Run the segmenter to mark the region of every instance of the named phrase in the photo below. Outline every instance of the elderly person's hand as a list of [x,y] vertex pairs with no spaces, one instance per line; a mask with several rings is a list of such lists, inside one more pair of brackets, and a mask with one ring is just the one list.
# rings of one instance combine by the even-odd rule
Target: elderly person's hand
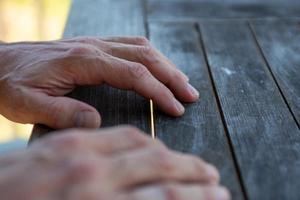
[[165,112],[174,116],[181,116],[184,112],[184,107],[177,99],[186,102],[192,102],[197,100],[199,96],[198,92],[188,83],[188,78],[181,72],[166,58],[151,46],[145,38],[134,37],[130,38],[113,38],[103,39],[86,37],[40,43],[24,43],[0,44],[0,113],[12,121],[23,123],[42,123],[54,128],[83,127],[95,128],[100,126],[100,116],[96,109],[85,103],[62,96],[72,91],[78,85],[93,85],[106,83],[117,88],[133,90],[145,97],[151,99]]
[[195,157],[169,151],[162,143],[153,140],[134,128],[128,127],[119,127],[111,129],[105,129],[97,131],[69,130],[64,133],[51,135],[37,141],[27,150],[7,156],[0,157],[0,192],[2,200],[73,200],[175,200],[229,200],[229,195],[226,189],[218,185],[219,175],[214,167]]

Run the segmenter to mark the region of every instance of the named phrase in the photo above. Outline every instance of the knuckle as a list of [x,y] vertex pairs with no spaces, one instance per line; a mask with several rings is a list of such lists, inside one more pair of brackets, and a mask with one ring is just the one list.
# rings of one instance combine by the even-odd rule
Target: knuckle
[[82,43],[89,44],[94,44],[98,42],[98,41],[99,40],[94,37],[90,37],[86,36],[88,37],[82,37],[78,38],[78,41]]
[[145,37],[141,36],[136,37],[134,38],[137,44],[144,45],[149,45],[150,44],[149,40]]
[[86,55],[94,55],[96,52],[95,48],[93,46],[89,45],[77,45],[79,46],[71,47],[67,53],[68,56],[70,57]]
[[180,71],[180,70],[177,69],[173,71],[170,76],[170,80],[167,82],[171,83],[172,81],[176,82],[174,81],[184,81],[185,83],[185,79]]
[[125,126],[121,128],[121,130],[125,135],[126,133],[126,136],[132,139],[133,139],[137,138],[141,136],[141,131],[137,128],[133,126]]
[[148,57],[153,57],[154,53],[153,55],[153,51],[152,47],[148,46],[142,46],[144,47],[140,47],[139,50],[139,51],[142,55],[142,56],[147,57],[150,58]]
[[166,186],[162,186],[163,195],[165,200],[184,200],[181,197],[181,195],[178,189],[175,185],[164,185]]
[[9,118],[10,120],[14,120],[18,122],[27,123],[31,122],[26,120],[30,119],[29,118],[28,113],[29,110],[32,110],[32,106],[28,100],[28,94],[26,88],[22,86],[24,84],[21,78],[17,76],[13,75],[10,74],[2,78],[0,78],[0,87],[4,87],[3,88],[3,91],[10,90],[14,92],[8,94],[11,94],[9,95],[1,95],[1,99],[5,104],[9,108],[12,110],[18,110],[18,112],[14,112],[12,113],[3,109],[4,112],[2,114]]
[[169,88],[159,82],[153,87],[153,92],[154,90],[156,92],[156,96],[161,98],[162,99],[168,100],[170,103],[175,98],[173,93],[171,92]]
[[83,141],[82,142],[82,138],[81,134],[75,133],[70,134],[72,133],[68,134],[67,134],[63,136],[60,140],[61,140],[61,144],[65,145],[72,149],[80,147]]
[[134,141],[138,144],[142,146],[144,146],[152,142],[152,139],[146,136],[142,131],[137,128],[132,126],[127,126],[129,127],[124,127],[122,130],[123,133],[126,134],[126,138],[128,138],[130,140]]
[[37,163],[42,166],[48,166],[55,162],[56,162],[57,158],[57,154],[50,148],[45,148],[42,146],[34,146],[31,150],[30,152],[32,157],[33,157],[36,162]]
[[129,72],[134,78],[138,79],[142,78],[146,76],[150,76],[150,72],[149,71],[144,65],[137,63],[136,64],[132,64],[127,66]]
[[154,151],[153,156],[157,163],[157,166],[162,170],[171,174],[174,170],[176,166],[175,166],[173,161],[172,159],[172,155],[168,149],[163,147],[159,147]]
[[138,49],[138,55],[140,55],[140,59],[147,65],[153,66],[157,65],[162,62],[162,60],[157,52],[153,47],[149,45],[150,46],[146,46],[140,47]]
[[75,149],[79,149],[81,148],[83,143],[81,134],[77,133],[64,133],[58,136],[53,136],[53,137],[46,140],[45,139],[46,144],[47,144],[54,147],[57,151],[62,152],[68,149],[75,150]]
[[84,159],[77,159],[76,161],[72,161],[68,164],[67,169],[68,173],[72,180],[79,181],[81,180],[90,178],[95,176],[101,168],[99,165],[97,165],[95,161],[91,161]]
[[207,175],[210,182],[215,183],[219,183],[220,181],[220,175],[216,167],[212,165],[208,165],[208,169],[207,172],[208,170],[207,174],[209,175]]
[[61,114],[63,110],[63,104],[60,104],[55,101],[50,101],[48,107],[46,108],[46,112],[45,112],[47,117],[47,121],[52,122],[52,123],[54,126],[58,126],[59,122],[60,124]]
[[125,133],[126,134],[135,134],[141,132],[139,129],[134,126],[130,125],[125,125],[120,127],[121,131]]
[[196,169],[201,169],[201,170],[206,167],[207,164],[200,158],[197,157],[192,155],[188,155],[190,158],[192,163],[194,163]]

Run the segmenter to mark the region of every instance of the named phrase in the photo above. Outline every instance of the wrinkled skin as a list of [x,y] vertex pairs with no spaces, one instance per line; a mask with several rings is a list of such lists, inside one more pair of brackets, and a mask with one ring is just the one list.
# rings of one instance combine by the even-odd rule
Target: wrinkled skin
[[73,130],[58,134],[54,134],[34,143],[28,150],[5,156],[0,158],[0,187],[1,199],[6,200],[95,200],[212,200],[226,200],[230,198],[227,190],[218,185],[219,175],[214,167],[195,157],[174,152],[169,150],[161,143],[153,140],[133,127],[118,127],[110,129],[105,129],[97,131]]
[[[70,130],[63,132],[57,132],[35,143],[25,150],[0,157],[0,192],[2,200],[155,200],[226,200],[230,198],[228,191],[219,185],[219,175],[216,169],[199,158],[170,151],[162,143],[153,140],[137,129],[130,127],[118,127],[96,131],[86,130]],[[98,128],[101,122],[100,114],[91,106],[82,102],[63,96],[79,85],[100,85],[105,83],[117,88],[133,90],[145,97],[151,99],[164,111],[173,116],[181,116],[184,112],[184,108],[178,100],[186,102],[194,102],[199,98],[199,94],[188,82],[188,78],[181,72],[166,58],[149,44],[145,38],[133,37],[109,38],[105,39],[81,37],[65,40],[37,43],[28,43],[0,44],[0,113],[12,121],[23,123],[41,123],[57,129],[75,127]]]
[[178,100],[186,102],[195,102],[200,95],[188,82],[188,78],[181,72],[166,58],[154,48],[150,44],[145,38],[135,37],[118,37],[103,39],[91,37],[80,37],[66,40],[32,43],[0,44],[0,113],[10,120],[21,123],[38,123],[45,124],[53,128],[87,127],[92,128],[99,127],[101,122],[100,114],[92,106],[74,99],[62,96],[72,91],[77,85],[100,85],[105,83],[117,88],[133,90],[145,97],[151,99],[164,111],[173,116],[181,116],[184,112],[184,108]]

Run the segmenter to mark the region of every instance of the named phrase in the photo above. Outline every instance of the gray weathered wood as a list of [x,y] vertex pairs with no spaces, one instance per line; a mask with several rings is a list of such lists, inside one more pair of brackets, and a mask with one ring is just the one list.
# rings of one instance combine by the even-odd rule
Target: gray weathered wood
[[[143,14],[144,8],[143,2],[139,0],[113,0],[115,1],[107,0],[74,0],[71,10],[70,16],[66,28],[64,36],[67,37],[84,36],[106,36],[121,35],[125,36],[140,35],[145,36],[145,30]],[[106,86],[96,86],[92,87],[82,87],[75,90],[70,96],[88,103],[96,108],[102,115],[102,127],[123,124],[131,124],[136,126],[147,132],[150,132],[148,117],[149,115],[149,101],[137,95],[133,92],[119,90]],[[36,135],[41,135],[50,129],[39,128],[35,128],[33,134]]]
[[[299,119],[299,90],[300,24],[292,20],[258,20],[251,22],[252,32],[248,23],[240,20],[247,18],[275,18],[300,17],[300,2],[296,0],[226,0],[148,0],[148,5],[151,41],[189,76],[191,82],[201,93],[201,101],[186,106],[186,114],[181,118],[173,119],[157,111],[156,116],[156,130],[158,137],[173,149],[197,155],[216,165],[221,173],[222,181],[232,192],[234,199],[251,199],[255,200],[278,199],[297,200],[300,195],[300,161],[300,130],[296,123]],[[125,35],[145,35],[143,0],[74,0],[65,34],[65,37],[84,35],[98,36]],[[149,102],[134,93],[113,89],[107,86],[94,86],[92,87],[80,87],[68,96],[87,102],[97,108],[102,115],[102,126],[111,126],[125,123],[135,125],[149,133]],[[42,126],[35,126],[33,137],[52,130]],[[196,26],[190,23],[178,23],[180,20],[206,20],[200,22],[200,35]],[[176,21],[176,23],[157,22],[153,21]],[[203,40],[204,53],[201,47]]]
[[171,148],[182,152],[194,154],[200,156],[206,160],[216,165],[220,171],[223,184],[229,188],[233,195],[234,199],[243,199],[241,189],[228,143],[217,106],[213,90],[201,48],[196,28],[194,24],[156,23],[151,23],[149,29],[151,42],[173,61],[179,68],[189,76],[191,82],[201,93],[201,99],[197,102],[186,106],[186,112],[183,117],[176,119],[172,118],[161,113],[156,113],[156,132],[158,137]]
[[167,21],[190,20],[199,19],[199,18],[203,19],[220,18],[224,19],[241,18],[253,18],[276,17],[300,17],[300,1],[296,0],[278,1],[249,1],[237,1],[239,0],[222,1],[218,0],[210,1],[184,0],[186,1],[174,0],[148,0],[148,12],[149,20]]
[[261,20],[253,21],[252,26],[256,35],[258,41],[269,65],[295,117],[298,123],[298,128],[300,123],[300,25],[300,21],[290,20],[284,20]]
[[212,74],[224,116],[241,172],[243,180],[249,199],[257,200],[276,199],[280,200],[285,199],[294,200],[299,199],[300,193],[299,189],[300,185],[299,179],[300,175],[300,132],[273,79],[256,45],[249,27],[246,23],[221,22],[217,22],[201,23],[201,30],[209,64]]

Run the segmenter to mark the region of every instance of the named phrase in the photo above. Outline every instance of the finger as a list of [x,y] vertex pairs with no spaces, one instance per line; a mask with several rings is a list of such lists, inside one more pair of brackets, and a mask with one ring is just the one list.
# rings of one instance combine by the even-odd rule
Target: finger
[[91,131],[85,130],[77,130],[61,131],[48,137],[41,141],[39,145],[43,146],[48,145],[62,153],[67,154],[69,152],[73,152],[77,150],[82,151],[85,149],[95,152],[101,153],[101,155],[111,155],[117,153],[125,153],[132,150],[142,148],[149,146],[163,146],[163,144],[157,140],[154,140],[138,129],[130,126],[121,126],[114,128],[109,128],[98,130]]
[[65,97],[54,97],[50,96],[40,93],[31,93],[30,97],[32,105],[35,105],[31,113],[32,121],[35,123],[44,124],[52,128],[59,129],[75,127],[97,128],[100,126],[101,120],[100,116],[96,109],[89,105],[80,101],[71,98]]
[[155,49],[153,47],[149,46],[123,45],[125,44],[110,44],[110,53],[114,56],[128,60],[134,62],[141,63],[148,68],[148,69],[156,78],[169,87],[176,97],[183,101],[188,102],[193,102],[199,98],[199,94],[197,90],[192,86],[188,82],[185,76],[175,67],[171,63],[168,59]]
[[105,185],[99,185],[99,183],[93,182],[91,183],[89,182],[87,183],[75,185],[73,187],[69,187],[67,191],[64,194],[63,198],[60,199],[69,200],[111,200],[115,199],[113,195],[113,192],[108,189],[110,188],[106,188]]
[[54,168],[53,165],[46,165],[41,161],[37,162],[33,162],[33,158],[37,157],[39,154],[39,152],[27,152],[26,153],[27,149],[21,157],[18,156],[14,159],[20,159],[8,168],[1,169],[1,190],[12,191],[13,186],[19,188],[13,192],[2,192],[1,199],[44,199],[45,195],[49,195],[61,190],[65,185],[67,180],[65,174],[63,170]]
[[[111,42],[112,44],[117,46],[121,44],[134,45],[132,46],[137,45],[143,47],[151,47],[151,43],[150,42],[146,37],[136,36],[134,37],[118,37],[98,38],[87,38],[89,39],[84,38],[84,37],[78,40],[77,38],[76,42],[86,43],[89,44],[94,45],[103,50],[111,50],[110,46],[112,45]],[[189,79],[186,74],[185,74],[181,71],[177,69],[175,65],[168,59],[162,55],[159,51],[155,51],[160,54],[160,55],[171,67],[175,68],[182,77],[187,81],[189,80]]]
[[110,68],[111,70],[110,77],[109,75],[105,77],[105,81],[113,86],[125,89],[133,89],[139,94],[147,98],[151,99],[164,111],[172,115],[177,116],[181,116],[184,112],[184,108],[181,103],[177,100],[169,89],[154,77],[144,65],[138,63],[115,59],[116,62],[112,63],[114,67]]
[[165,181],[200,182],[205,183],[214,184],[218,183],[219,179],[219,175],[216,168],[195,157],[176,153],[169,151],[164,148],[154,148],[153,150],[145,149],[137,151],[133,153],[114,158],[112,166],[116,166],[115,174],[113,179],[114,183],[117,183],[117,187],[125,187],[123,186],[131,187],[134,185],[144,184],[148,183]]
[[[123,44],[125,44],[135,46],[135,45],[143,47],[151,47],[151,44],[147,38],[138,36],[136,37],[109,37],[105,38],[89,37],[78,37],[70,39],[63,40],[63,42],[71,43],[75,44],[77,43],[86,44],[90,45],[95,46],[99,49],[100,49],[106,52],[111,52],[112,50],[111,45],[115,45],[117,46]],[[154,50],[158,53],[159,53],[162,58],[172,67],[176,69],[181,76],[187,81],[190,79],[184,74],[184,73],[177,69],[175,65],[168,59],[162,55],[159,51]]]
[[152,199],[159,200],[174,200],[172,199],[181,200],[208,200],[206,199],[213,200],[230,200],[230,195],[227,189],[223,187],[217,186],[190,185],[172,184],[163,184],[161,185],[154,185],[145,187],[141,189],[137,189],[122,197],[122,199],[127,200],[131,199],[154,200]]
[[117,43],[120,43],[134,45],[146,46],[150,44],[147,38],[146,37],[138,36],[128,37],[120,36],[118,37],[114,37],[98,38],[102,41]]
[[87,44],[94,45],[98,42],[97,46],[102,42],[108,42],[119,43],[128,44],[146,46],[144,45],[149,45],[149,42],[147,38],[140,36],[117,36],[113,37],[107,37],[103,38],[95,37],[76,37],[62,40],[63,42],[72,43],[82,43]]
[[150,45],[150,42],[146,38],[140,37],[116,37],[104,39],[95,38],[87,37],[83,37],[79,38],[75,38],[68,42],[72,42],[86,44],[94,46],[100,50],[104,51],[112,55],[123,59],[142,64],[147,67],[154,76],[159,80],[169,87],[180,100],[187,102],[193,102],[199,98],[199,94],[197,90],[192,86],[188,82],[188,77],[183,73],[177,69],[175,65],[158,51]]
[[99,152],[107,154],[124,153],[137,149],[140,149],[149,146],[165,146],[157,140],[153,140],[150,136],[138,129],[134,127],[130,126],[119,126],[119,127],[103,129],[99,131],[95,131],[90,137],[85,137],[86,141],[85,143],[88,144],[98,150]]
[[[67,70],[76,78],[74,80],[76,85],[95,84],[99,84],[105,82],[112,86],[122,89],[134,90],[141,95],[154,101],[162,110],[171,115],[176,116],[181,116],[184,112],[184,108],[180,102],[176,99],[170,90],[153,76],[146,67],[139,63],[132,62],[118,58],[112,56],[104,53],[98,52],[94,49],[90,49],[86,48],[78,48],[74,49],[70,52],[71,56],[68,62],[65,62]],[[90,52],[87,57],[87,52]]]

